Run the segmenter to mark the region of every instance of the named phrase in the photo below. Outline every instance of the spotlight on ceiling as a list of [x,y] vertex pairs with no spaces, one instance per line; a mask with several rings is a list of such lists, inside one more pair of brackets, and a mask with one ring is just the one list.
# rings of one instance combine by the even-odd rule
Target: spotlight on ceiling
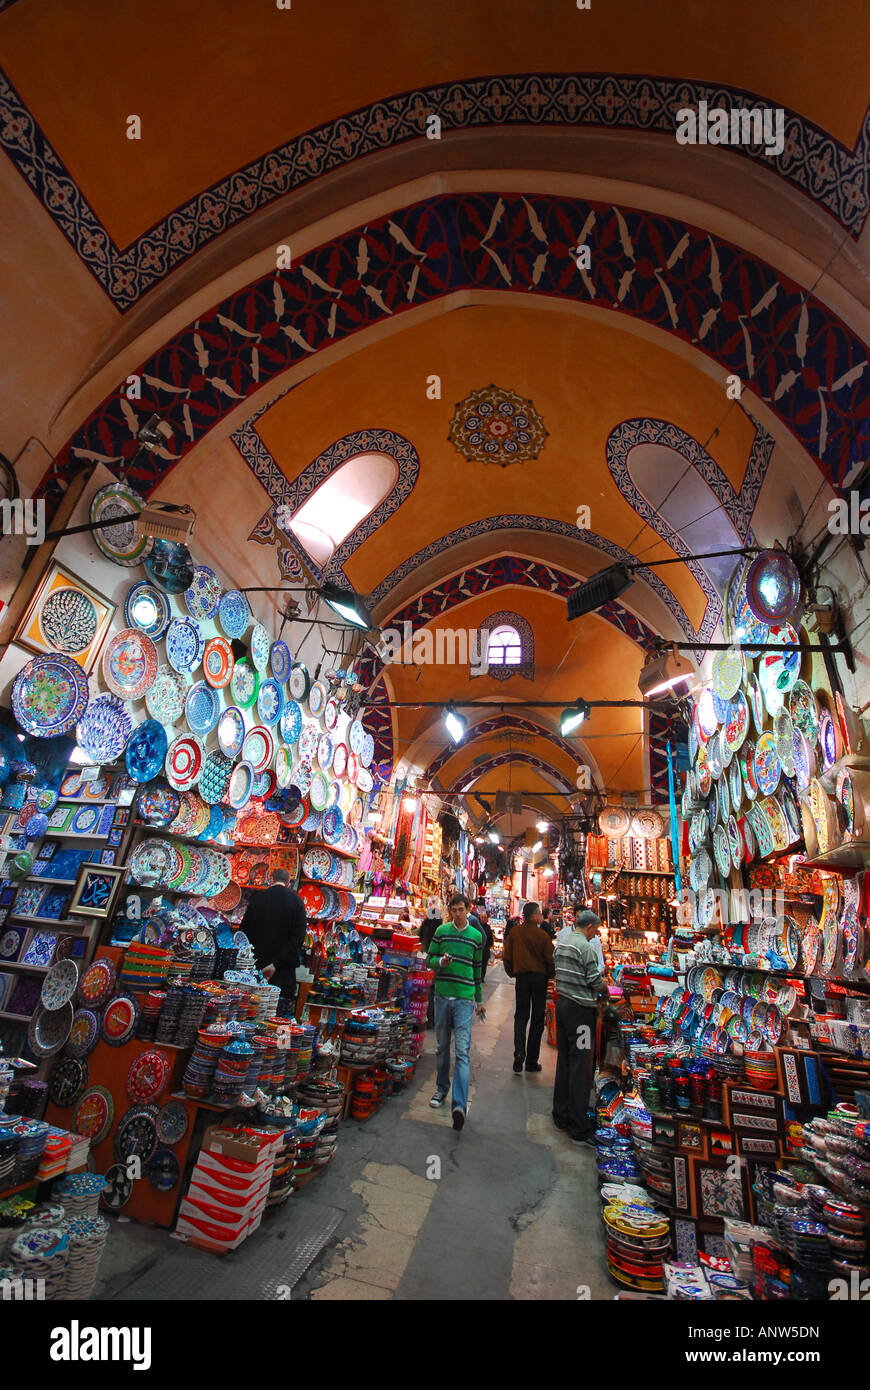
[[370,630],[373,626],[373,620],[368,609],[358,594],[351,590],[346,590],[328,581],[317,590],[319,597],[341,617],[352,625],[364,630]]
[[490,829],[487,833],[487,838],[491,844],[497,845],[501,843],[501,837],[498,831],[494,829]]
[[567,597],[568,621],[596,610],[609,601],[617,598],[633,583],[633,578],[624,565],[614,564],[599,571],[581,584]]
[[585,700],[579,699],[573,705],[565,708],[562,713],[560,720],[560,732],[563,737],[568,735],[581,725],[590,713],[590,706]]
[[551,867],[547,867],[543,872],[543,876],[546,878],[550,878],[554,876],[554,869]]
[[456,710],[452,702],[445,707],[443,721],[448,732],[454,743],[458,744],[462,739],[467,728],[467,719]]
[[532,847],[532,852],[536,853],[543,848],[543,840],[538,840]]
[[536,822],[536,828],[541,835],[549,829],[549,822],[543,819]]
[[683,683],[690,684],[695,677],[695,671],[688,659],[678,652],[675,645],[654,657],[648,657],[640,673],[638,684],[641,695],[645,698],[651,698],[664,693]]
[[134,520],[135,532],[139,535],[185,544],[191,539],[195,528],[196,514],[189,505],[176,505],[155,500],[148,502]]

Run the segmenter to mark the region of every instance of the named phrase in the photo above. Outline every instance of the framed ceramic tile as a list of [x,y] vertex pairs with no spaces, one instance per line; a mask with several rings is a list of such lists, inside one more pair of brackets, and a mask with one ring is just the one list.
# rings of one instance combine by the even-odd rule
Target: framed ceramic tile
[[115,896],[124,874],[123,866],[112,866],[93,863],[84,863],[80,870],[70,903],[69,910],[71,914],[80,914],[102,919],[109,917]]
[[107,805],[102,807],[96,833],[100,836],[108,836],[113,824],[114,806]]
[[708,1220],[728,1216],[744,1221],[749,1208],[748,1193],[748,1177],[745,1164],[734,1165],[738,1170],[732,1177],[732,1171],[727,1162],[717,1163],[700,1159],[690,1159],[693,1209],[697,1218]]
[[51,561],[12,639],[32,651],[39,653],[58,652],[73,658],[88,672],[93,668],[117,606],[55,561]]
[[59,921],[65,919],[70,895],[68,889],[48,889],[40,905],[39,914],[41,918]]
[[16,897],[17,888],[16,884],[9,882],[3,884],[0,888],[0,906],[10,908]]
[[694,1265],[698,1263],[698,1242],[696,1222],[691,1218],[671,1217],[671,1235],[675,1258],[679,1261]]
[[123,832],[121,828],[114,828],[109,831],[108,840],[109,845],[116,848],[122,844]]
[[0,931],[0,966],[7,961],[17,961],[21,952],[28,928],[18,926],[11,926]]
[[54,932],[34,930],[22,957],[22,963],[32,965],[49,965],[53,955],[56,942],[56,936]]
[[4,925],[8,917],[9,913],[9,909],[4,907],[0,908],[0,925]]
[[675,1156],[672,1160],[673,1186],[673,1208],[675,1212],[686,1213],[691,1213],[691,1194],[688,1171],[690,1160],[681,1156]]
[[652,1144],[656,1146],[672,1149],[676,1146],[676,1138],[677,1122],[669,1117],[654,1115],[652,1119]]
[[42,845],[36,857],[35,864],[43,865],[52,859],[57,847],[54,843],[47,843]]
[[707,1156],[706,1129],[698,1122],[680,1119],[677,1123],[677,1146],[682,1152],[703,1158]]
[[128,809],[119,807],[119,808],[115,810],[113,818],[113,825],[117,827],[126,825],[130,813]]
[[709,1155],[711,1159],[726,1158],[734,1152],[734,1137],[730,1130],[719,1128],[711,1128],[709,1136]]
[[39,915],[40,904],[46,893],[46,888],[42,885],[24,884],[19,888],[15,903],[14,911],[15,915],[30,917]]
[[76,808],[65,804],[60,804],[50,813],[48,819],[49,833],[52,831],[61,832],[66,830],[75,812]]
[[759,1136],[740,1132],[736,1133],[737,1150],[739,1154],[747,1157],[774,1160],[781,1155],[781,1145],[779,1139],[774,1136]]
[[116,852],[112,849],[101,851],[99,861],[101,865],[114,865],[116,861]]

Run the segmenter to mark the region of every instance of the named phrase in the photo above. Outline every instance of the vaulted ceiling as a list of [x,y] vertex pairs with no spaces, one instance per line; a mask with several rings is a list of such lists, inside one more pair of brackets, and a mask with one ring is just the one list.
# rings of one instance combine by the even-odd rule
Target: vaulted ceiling
[[[199,516],[196,549],[246,584],[277,585],[316,569],[278,520],[351,456],[368,451],[396,461],[396,485],[325,566],[325,574],[370,595],[378,623],[472,630],[498,613],[514,614],[534,637],[534,672],[501,680],[454,665],[388,666],[378,678],[380,760],[435,774],[443,790],[518,788],[555,815],[585,761],[603,789],[658,790],[640,709],[596,709],[581,742],[560,743],[554,709],[524,709],[519,724],[474,718],[461,747],[450,750],[436,710],[409,708],[417,700],[637,699],[637,673],[654,638],[709,640],[721,619],[721,572],[690,560],[693,551],[788,536],[820,489],[832,496],[867,443],[866,258],[870,148],[865,60],[870,14],[861,0],[711,6],[542,4],[540,0],[384,1],[372,11],[338,0],[327,8],[299,0],[289,10],[237,0],[213,4],[0,0],[0,229],[3,235],[2,341],[10,411],[0,450],[17,459],[21,482],[56,503],[77,471],[98,460],[153,495],[194,504]],[[703,100],[728,107],[758,101],[784,108],[786,139],[781,153],[676,145],[675,110]],[[687,563],[643,572],[618,604],[569,626],[564,600],[573,585],[614,558],[686,559]],[[173,427],[166,450],[142,456],[135,431],[154,412]],[[729,375],[744,384],[739,402],[725,392]],[[592,252],[588,270],[572,254],[582,243]]]

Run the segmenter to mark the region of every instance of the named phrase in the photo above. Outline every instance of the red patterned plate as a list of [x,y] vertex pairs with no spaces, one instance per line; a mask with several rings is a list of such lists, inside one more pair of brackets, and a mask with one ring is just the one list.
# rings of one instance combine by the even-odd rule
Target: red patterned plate
[[237,882],[231,881],[220,893],[210,899],[210,907],[222,912],[230,912],[238,905],[241,899],[241,888]]
[[94,1010],[101,1007],[112,995],[115,985],[115,965],[109,958],[99,958],[85,971],[78,985],[78,999],[83,1008]]
[[207,641],[204,651],[202,664],[204,676],[207,683],[215,689],[223,688],[230,682],[235,662],[230,643],[222,637],[216,636]]
[[334,730],[338,722],[339,716],[339,706],[337,702],[334,698],[330,697],[326,702],[323,714],[323,721],[326,727],[330,732]]
[[89,1139],[92,1148],[101,1142],[109,1132],[114,1115],[114,1103],[110,1092],[104,1086],[92,1086],[85,1091],[73,1109],[71,1126],[74,1132]]
[[101,1033],[104,1041],[112,1046],[121,1046],[133,1036],[137,1025],[140,1010],[137,1002],[132,995],[120,994],[109,1000],[103,1015]]
[[348,756],[347,765],[347,777],[351,783],[356,784],[359,771],[359,763],[357,755],[351,751]]
[[268,768],[272,761],[274,753],[274,741],[271,733],[265,726],[255,725],[249,731],[245,738],[242,749],[242,759],[251,763],[256,774]]
[[114,636],[104,651],[101,666],[104,681],[110,692],[123,699],[138,699],[143,697],[154,683],[159,665],[157,650],[150,638],[138,629],[124,629]]
[[130,1100],[140,1104],[146,1104],[156,1101],[162,1094],[169,1080],[172,1066],[165,1054],[155,1049],[148,1049],[140,1054],[132,1063],[128,1072],[126,1086]]
[[168,749],[165,764],[167,780],[175,790],[188,790],[196,784],[201,774],[205,756],[204,744],[200,738],[191,734],[187,734],[175,739]]
[[324,910],[327,902],[327,896],[323,888],[314,883],[302,883],[298,891],[308,914],[315,917]]

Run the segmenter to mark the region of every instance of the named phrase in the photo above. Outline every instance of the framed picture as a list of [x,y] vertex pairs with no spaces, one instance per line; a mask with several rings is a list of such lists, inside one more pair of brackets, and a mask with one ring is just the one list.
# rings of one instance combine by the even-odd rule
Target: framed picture
[[100,851],[100,865],[113,865],[116,860],[116,855],[113,849]]
[[113,821],[113,826],[122,826],[126,825],[130,813],[128,808],[117,808],[114,814]]
[[734,1137],[730,1130],[714,1128],[710,1130],[709,1141],[710,1159],[725,1158],[733,1154],[734,1144]]
[[123,832],[121,828],[114,828],[109,831],[108,838],[109,845],[113,847],[119,847],[121,844],[123,836]]
[[652,1119],[652,1145],[673,1149],[676,1145],[677,1121],[668,1117],[654,1115]]
[[706,1136],[704,1128],[701,1124],[693,1121],[679,1120],[677,1124],[677,1147],[683,1152],[701,1157],[706,1157]]
[[781,1145],[779,1139],[774,1136],[762,1137],[739,1132],[736,1136],[738,1153],[746,1157],[767,1159],[774,1160],[781,1156]]
[[685,1214],[691,1214],[691,1193],[689,1175],[689,1169],[692,1161],[683,1156],[674,1156],[672,1160],[673,1190],[673,1196],[672,1207],[674,1212]]
[[729,1216],[744,1221],[750,1209],[747,1164],[733,1165],[739,1170],[732,1175],[727,1162],[716,1162],[693,1158],[689,1163],[691,1174],[693,1210],[699,1219],[708,1220]]
[[112,866],[86,862],[81,867],[69,906],[69,912],[104,919],[109,916],[113,901],[123,877],[124,871],[122,866]]
[[13,637],[13,641],[37,653],[58,652],[72,657],[89,673],[93,667],[116,610],[116,605],[55,561],[51,561]]

